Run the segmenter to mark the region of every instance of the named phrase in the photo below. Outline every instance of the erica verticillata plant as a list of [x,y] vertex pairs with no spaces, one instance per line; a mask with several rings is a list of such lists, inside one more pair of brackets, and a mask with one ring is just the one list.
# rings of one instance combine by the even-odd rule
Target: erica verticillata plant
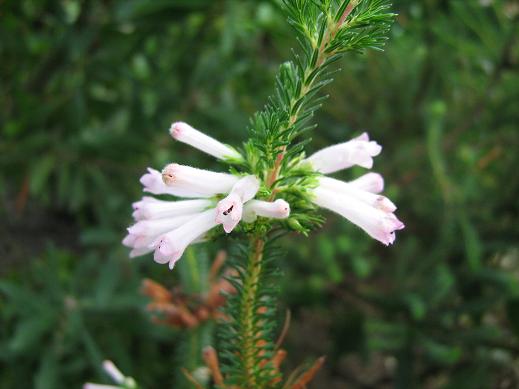
[[170,132],[173,138],[213,156],[228,165],[228,171],[215,172],[175,163],[165,166],[161,172],[150,168],[141,179],[145,192],[156,195],[171,195],[169,202],[146,196],[134,205],[135,224],[129,228],[123,243],[131,248],[131,257],[153,252],[154,260],[171,268],[180,260],[187,246],[210,239],[219,234],[234,234],[243,242],[234,256],[235,276],[230,281],[238,292],[227,299],[226,315],[228,321],[222,330],[219,354],[222,368],[217,381],[219,387],[250,389],[255,388],[296,387],[293,378],[283,382],[276,362],[277,348],[273,341],[275,326],[276,288],[272,280],[276,273],[276,264],[282,257],[275,244],[276,239],[287,232],[295,231],[306,235],[324,222],[317,208],[325,208],[341,215],[365,231],[368,235],[386,245],[394,243],[396,231],[405,227],[395,215],[396,206],[381,194],[384,184],[380,174],[368,173],[348,183],[329,177],[332,173],[355,166],[372,169],[374,157],[383,149],[365,133],[346,142],[328,147],[309,156],[305,155],[305,147],[310,142],[309,131],[313,129],[312,116],[328,96],[319,96],[318,92],[331,81],[331,66],[346,52],[382,48],[394,15],[388,11],[389,3],[385,0],[284,0],[290,23],[297,33],[301,49],[292,62],[282,64],[276,82],[276,90],[262,111],[255,114],[248,129],[251,138],[241,147],[233,148],[182,122],[173,123]]

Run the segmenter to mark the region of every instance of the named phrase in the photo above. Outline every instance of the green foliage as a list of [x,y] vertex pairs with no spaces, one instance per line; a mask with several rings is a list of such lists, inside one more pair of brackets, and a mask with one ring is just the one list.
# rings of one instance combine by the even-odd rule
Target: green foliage
[[[317,185],[316,174],[312,169],[298,166],[304,156],[304,148],[310,138],[293,145],[294,140],[313,128],[309,122],[326,97],[316,98],[317,93],[332,81],[325,72],[340,58],[340,53],[380,46],[384,39],[382,35],[387,33],[394,14],[384,13],[388,6],[386,1],[332,1],[310,2],[286,0],[285,6],[291,22],[298,34],[303,53],[295,55],[295,62],[283,63],[276,79],[275,95],[271,97],[263,110],[254,115],[249,130],[251,137],[246,146],[248,164],[253,174],[263,179],[265,199],[285,198],[291,205],[291,217],[285,225],[304,234],[321,223],[321,218],[313,215],[315,210],[310,201],[309,189]],[[274,379],[278,378],[271,361],[274,350],[273,340],[275,324],[274,317],[276,297],[269,275],[273,256],[269,251],[271,227],[259,222],[256,231],[249,232],[250,242],[247,250],[241,253],[248,260],[243,264],[234,264],[238,276],[231,281],[237,290],[237,295],[229,298],[226,312],[230,322],[224,325],[223,339],[225,362],[224,367],[229,384],[244,388],[265,388],[279,386]]]
[[[176,346],[188,336],[152,327],[130,307],[113,312],[109,304],[124,296],[130,306],[142,302],[136,290],[141,273],[177,285],[180,272],[166,273],[147,258],[129,265],[119,244],[129,220],[130,203],[138,197],[138,178],[147,165],[158,167],[175,160],[218,170],[210,158],[172,144],[166,131],[172,120],[185,120],[232,145],[245,140],[248,116],[263,105],[275,82],[275,74],[294,43],[283,17],[272,1],[87,1],[3,1],[0,14],[0,203],[0,248],[2,287],[0,302],[0,388],[34,387],[37,379],[41,388],[79,387],[86,379],[109,383],[97,360],[108,356],[146,388],[177,386]],[[314,114],[320,123],[307,150],[346,140],[365,129],[385,148],[373,167],[386,178],[386,192],[399,206],[399,214],[407,227],[390,250],[377,246],[354,227],[331,215],[323,230],[309,239],[296,236],[278,242],[289,252],[282,264],[285,276],[279,279],[281,304],[291,308],[293,320],[285,346],[289,352],[289,367],[301,362],[300,356],[329,355],[314,387],[379,387],[486,388],[517,384],[519,317],[517,286],[519,264],[518,181],[513,177],[518,161],[518,13],[513,0],[475,1],[397,0],[392,8],[398,15],[384,53],[351,55],[335,63],[343,70],[333,75],[335,82],[329,102]],[[76,331],[68,330],[71,312],[63,308],[64,294],[56,300],[55,285],[85,285],[76,294],[99,305]],[[317,220],[304,221],[299,217],[288,222],[294,230],[308,231]],[[17,335],[20,327],[41,327],[43,332],[26,330],[33,338]],[[87,349],[89,335],[98,346],[98,358]],[[59,279],[43,289],[39,276]],[[60,249],[43,255],[48,241]],[[8,350],[14,339],[23,352]],[[303,132],[296,141],[306,141],[309,132]],[[110,274],[119,274],[118,282],[110,281]],[[297,207],[306,215],[305,200]],[[10,296],[4,286],[18,290]],[[353,168],[351,178],[363,172]],[[296,52],[303,59],[303,47]]]
[[[136,279],[130,268],[122,269],[113,259],[100,267],[93,258],[86,258],[79,267],[76,263],[78,259],[64,252],[50,250],[46,256],[35,263],[33,267],[16,282],[5,280],[0,281],[0,294],[2,306],[2,331],[12,335],[4,338],[0,344],[2,362],[6,367],[0,381],[2,387],[66,388],[76,384],[78,376],[85,376],[86,371],[99,370],[103,359],[107,356],[118,357],[125,368],[134,363],[122,353],[125,344],[133,342],[136,349],[141,349],[148,357],[157,356],[157,350],[145,346],[136,336],[148,327],[147,320],[141,313],[143,299],[135,296]],[[103,318],[110,317],[113,328],[106,328]],[[125,332],[117,334],[118,329],[126,320]],[[28,366],[33,370],[34,374],[27,374]],[[85,358],[78,358],[77,354],[83,354]],[[134,319],[128,324],[129,317]]]
[[220,332],[220,354],[222,358],[222,372],[228,377],[226,383],[243,387],[265,388],[272,387],[271,381],[278,376],[271,363],[274,350],[273,340],[277,325],[276,316],[277,300],[279,288],[275,285],[279,276],[275,262],[282,258],[282,254],[279,249],[274,246],[272,241],[263,246],[263,241],[259,242],[252,238],[249,245],[242,245],[236,248],[231,265],[237,272],[236,276],[229,277],[229,280],[236,289],[238,293],[229,296],[225,309],[225,314],[229,317],[229,321],[222,324]]
[[317,184],[314,178],[317,174],[310,169],[301,168],[298,164],[304,156],[305,147],[312,139],[307,137],[294,144],[295,140],[316,127],[311,121],[316,111],[329,96],[317,97],[322,88],[332,82],[330,66],[341,58],[341,53],[382,47],[392,21],[395,15],[387,12],[389,5],[388,1],[373,0],[357,1],[317,1],[313,2],[285,0],[284,5],[290,23],[298,34],[301,52],[294,54],[294,61],[284,63],[280,68],[276,81],[275,93],[268,101],[264,109],[253,116],[249,129],[250,137],[246,149],[251,172],[264,179],[270,192],[266,197],[272,199],[272,191],[292,204],[291,219],[288,226],[297,231],[306,233],[320,224],[321,218],[313,216],[315,208],[309,201],[308,189]]

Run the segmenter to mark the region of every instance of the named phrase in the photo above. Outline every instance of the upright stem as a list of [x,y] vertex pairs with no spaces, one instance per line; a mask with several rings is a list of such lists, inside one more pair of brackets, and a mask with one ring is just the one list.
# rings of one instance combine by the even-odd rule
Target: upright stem
[[[345,9],[338,22],[326,32],[326,36],[321,43],[319,48],[317,60],[315,66],[307,68],[304,75],[305,80],[305,84],[301,89],[299,96],[294,96],[290,110],[291,111],[298,100],[307,94],[311,89],[315,81],[315,80],[306,85],[306,80],[315,69],[321,67],[326,59],[328,57],[334,53],[326,53],[326,47],[335,37],[340,28],[345,22],[347,18],[358,4],[358,0],[352,0]],[[267,176],[267,186],[272,187],[279,175],[286,148],[286,146],[282,146],[279,151],[274,166]],[[301,109],[301,105],[297,110],[290,115],[285,129],[294,125],[298,118]],[[275,196],[275,192],[274,191],[269,200],[273,200]]]
[[[253,237],[250,242],[251,252],[248,258],[248,262],[244,279],[241,300],[241,317],[243,332],[241,336],[243,348],[241,352],[245,368],[245,388],[261,389],[265,387],[264,382],[257,382],[255,371],[262,366],[264,361],[260,361],[256,354],[258,338],[256,331],[255,319],[258,313],[258,293],[263,267],[263,253],[268,232],[263,235]],[[318,58],[314,67],[305,69],[305,79],[318,67],[322,66],[327,56],[334,54],[325,52],[326,47],[336,35],[338,30],[356,5],[358,1],[352,1],[345,10],[338,23],[328,32],[319,49]],[[279,177],[281,170],[281,165],[287,148],[283,146],[279,151],[274,166],[266,175],[266,185],[271,188]],[[284,128],[288,128],[297,122],[301,107],[291,114]],[[299,96],[294,96],[293,104],[310,91],[314,81],[304,85]],[[276,195],[275,189],[268,200],[273,201]]]
[[246,369],[246,373],[247,388],[261,388],[260,383],[256,382],[256,377],[253,371],[257,368],[258,360],[257,355],[255,355],[257,336],[255,329],[254,321],[256,316],[258,287],[262,270],[262,265],[263,251],[265,242],[262,237],[256,237],[251,240],[251,246],[252,250],[247,267],[247,272],[243,286],[242,307],[241,311],[243,316],[242,322],[244,323],[243,344],[243,353],[242,355]]

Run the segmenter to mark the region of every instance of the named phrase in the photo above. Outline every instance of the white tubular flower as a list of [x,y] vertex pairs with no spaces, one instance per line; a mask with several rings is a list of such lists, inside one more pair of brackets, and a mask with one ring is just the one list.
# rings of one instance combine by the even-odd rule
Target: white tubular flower
[[373,193],[381,193],[384,189],[384,182],[383,178],[380,174],[376,173],[370,173],[365,174],[358,178],[348,183],[358,189]]
[[169,218],[182,215],[198,213],[210,207],[214,203],[211,201],[206,199],[202,199],[178,201],[165,201],[145,196],[140,201],[133,204],[133,217],[138,221],[148,219],[158,219]]
[[103,368],[107,374],[111,377],[113,381],[119,384],[120,384],[124,383],[125,379],[124,375],[121,372],[115,365],[112,361],[106,359],[103,363]]
[[394,214],[389,211],[385,210],[369,205],[369,201],[363,201],[349,193],[343,193],[321,186],[312,190],[315,196],[314,203],[319,206],[330,210],[339,214],[358,226],[375,239],[386,245],[392,244],[395,239],[395,231],[403,229],[404,225]]
[[230,146],[224,144],[183,122],[177,122],[172,124],[170,129],[170,133],[174,139],[187,144],[202,151],[219,159],[226,160],[230,160],[243,161],[243,156]]
[[290,207],[289,203],[282,199],[278,199],[273,202],[270,202],[258,200],[252,200],[246,203],[244,207],[243,216],[243,221],[247,223],[251,223],[255,221],[258,216],[276,219],[283,219],[287,218],[290,214]]
[[183,254],[188,245],[200,238],[217,225],[215,220],[216,212],[214,208],[205,211],[199,214],[177,228],[167,233],[151,245],[155,246],[154,261],[163,264],[168,263],[171,270]]
[[250,175],[240,179],[233,187],[229,195],[218,203],[216,208],[217,212],[215,221],[219,224],[223,224],[224,232],[230,233],[236,226],[242,218],[243,204],[252,199],[256,194],[259,189],[260,184],[259,180],[254,176]]
[[119,386],[107,385],[97,384],[91,383],[87,383],[83,385],[83,389],[120,389],[120,387]]
[[162,172],[162,178],[166,186],[182,194],[183,197],[211,197],[218,194],[227,193],[231,190],[234,184],[238,181],[238,177],[231,174],[214,172],[173,163],[166,166]]
[[189,214],[174,217],[150,220],[142,220],[128,228],[128,234],[124,239],[122,243],[126,246],[132,248],[130,255],[131,258],[143,255],[153,251],[153,248],[149,246],[162,235],[175,229],[192,219],[197,214]]
[[320,177],[319,179],[320,187],[327,189],[341,195],[344,195],[353,197],[360,201],[386,212],[394,212],[397,208],[387,197],[359,189],[353,185],[339,180],[327,177]]
[[[136,384],[132,377],[125,377],[112,361],[106,360],[103,363],[103,368],[109,377],[118,385],[122,385],[126,388],[135,388]],[[89,383],[83,384],[83,389],[119,389],[123,386],[104,385],[100,384]]]
[[357,165],[370,169],[373,165],[373,157],[381,153],[382,147],[374,141],[370,141],[367,133],[363,133],[362,135],[347,142],[327,147],[315,153],[302,162],[309,162],[315,170],[325,174],[331,173]]
[[178,192],[164,184],[161,173],[154,169],[148,167],[148,173],[144,174],[140,179],[140,181],[143,186],[143,191],[157,195],[164,194],[178,195]]

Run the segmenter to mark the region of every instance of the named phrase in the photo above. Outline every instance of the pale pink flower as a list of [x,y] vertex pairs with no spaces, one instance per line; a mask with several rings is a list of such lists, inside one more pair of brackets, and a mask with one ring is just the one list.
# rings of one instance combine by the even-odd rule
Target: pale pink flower
[[[313,202],[317,205],[335,212],[346,218],[358,226],[374,238],[387,245],[392,244],[395,239],[395,231],[403,229],[404,225],[393,213],[397,207],[387,197],[380,195],[384,188],[384,181],[381,175],[374,173],[368,173],[352,181],[345,182],[324,176],[318,178],[319,187],[312,189],[314,197]],[[370,141],[367,132],[347,142],[322,149],[303,161],[309,163],[315,170],[324,174],[331,173],[356,165],[370,169],[373,165],[373,158],[379,154],[382,148],[375,141]]]
[[[314,203],[319,206],[330,210],[339,214],[358,226],[375,239],[386,245],[392,244],[395,239],[395,231],[403,229],[404,225],[395,215],[384,206],[379,208],[370,196],[363,200],[359,193],[353,194],[348,190],[344,191],[342,186],[337,186],[335,189],[329,186],[326,187],[321,185],[313,190],[314,198]],[[367,195],[370,192],[363,192]]]
[[[136,383],[132,378],[124,376],[119,369],[115,366],[113,362],[109,360],[105,360],[103,363],[103,368],[107,374],[116,384],[121,385],[127,385],[124,387],[132,388],[136,387]],[[105,385],[92,383],[86,383],[83,385],[83,389],[120,389],[122,386]]]
[[[154,260],[159,263],[168,263],[171,269],[180,258],[188,245],[202,241],[207,237],[209,231],[221,223],[225,232],[230,233],[242,219],[243,207],[255,197],[260,187],[260,180],[252,175],[241,177],[232,174],[215,172],[172,163],[166,166],[161,173],[148,167],[148,172],[140,178],[146,192],[159,195],[171,195],[190,198],[190,200],[170,201],[161,200],[146,196],[133,204],[135,224],[128,228],[128,234],[123,240],[123,244],[131,248],[130,257],[140,256],[154,251]],[[171,133],[175,139],[198,148],[216,157],[232,162],[242,159],[241,155],[234,150],[184,123],[173,123]],[[278,219],[288,217],[290,207],[283,199],[272,203],[262,201],[254,203],[248,208],[249,219],[260,216]],[[219,195],[226,196],[218,202]]]
[[270,218],[275,219],[284,219],[289,217],[290,213],[290,207],[289,203],[282,199],[278,199],[273,202],[270,202],[258,200],[251,200],[245,204],[243,212],[243,221],[247,223],[251,223],[255,221],[258,216]]
[[231,190],[233,185],[240,179],[232,174],[215,172],[210,171],[173,163],[166,166],[162,172],[162,178],[167,187],[182,193],[181,197],[211,197],[218,194],[227,193]]
[[242,155],[233,148],[224,144],[183,122],[177,122],[172,124],[170,131],[173,138],[181,142],[185,143],[219,159],[231,161],[242,161],[243,159]]
[[139,201],[133,204],[134,211],[132,216],[137,220],[169,218],[189,214],[197,213],[210,207],[214,204],[213,201],[206,199],[201,199],[178,201],[168,201],[160,200],[150,197],[145,196]]
[[181,215],[173,217],[147,220],[141,220],[132,226],[128,228],[128,234],[123,241],[124,245],[133,249],[130,253],[130,257],[134,257],[146,254],[154,250],[150,245],[162,235],[182,225],[193,218],[197,214],[193,213],[186,215]]
[[369,192],[358,188],[353,184],[324,176],[319,178],[320,187],[327,189],[336,193],[347,196],[356,198],[356,199],[374,207],[382,210],[386,212],[394,212],[397,208],[387,197]]
[[260,183],[256,177],[251,175],[241,178],[233,187],[228,196],[221,200],[217,205],[216,222],[223,225],[224,231],[229,234],[236,226],[242,218],[243,204],[252,199],[256,194],[259,189]]
[[163,182],[162,175],[159,171],[151,168],[147,168],[148,172],[141,177],[140,181],[143,186],[143,191],[157,195],[166,194],[174,195],[179,197],[179,192],[169,187]]
[[103,368],[107,374],[111,377],[113,381],[119,384],[121,384],[125,381],[125,377],[112,361],[106,359],[103,363]]
[[318,151],[303,161],[310,163],[313,169],[324,174],[331,173],[357,165],[369,169],[373,166],[373,157],[381,153],[382,147],[374,141],[370,141],[367,133],[364,133],[358,137],[346,142],[330,146]]
[[158,263],[164,264],[168,262],[170,269],[173,269],[174,265],[183,254],[188,245],[200,238],[217,225],[215,220],[216,216],[216,209],[213,208],[200,213],[177,228],[163,235],[152,244],[155,247],[154,260]]

